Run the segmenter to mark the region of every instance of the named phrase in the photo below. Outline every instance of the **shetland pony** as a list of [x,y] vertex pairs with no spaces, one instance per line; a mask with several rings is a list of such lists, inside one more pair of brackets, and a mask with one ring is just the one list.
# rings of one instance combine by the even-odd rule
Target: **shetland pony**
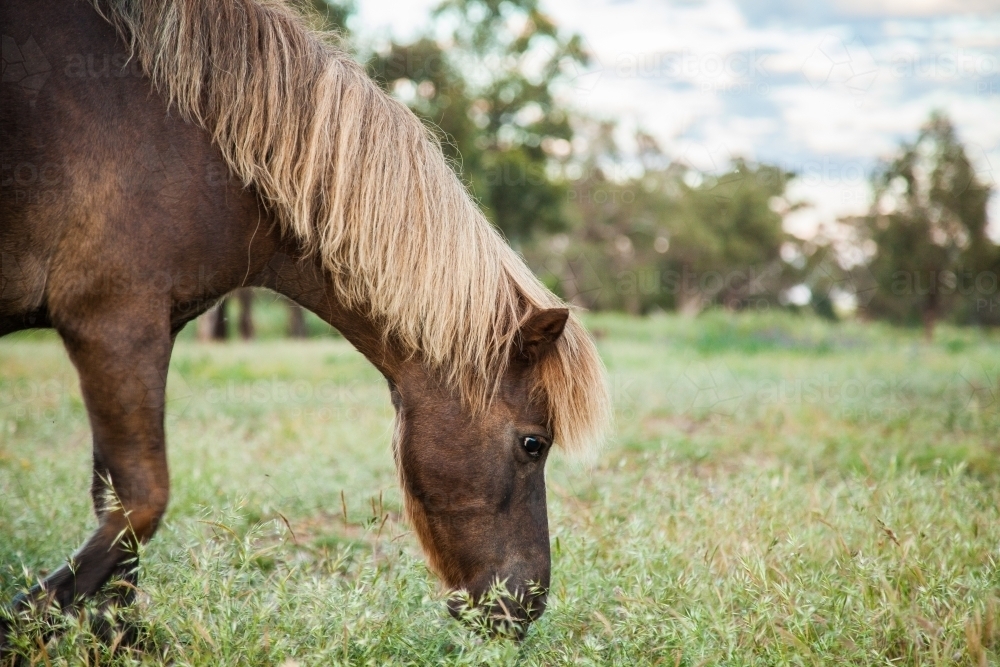
[[543,467],[552,445],[579,452],[599,441],[610,416],[603,369],[591,339],[575,316],[539,282],[484,217],[446,162],[436,141],[406,107],[385,94],[352,59],[282,5],[245,0],[5,0],[2,9],[5,69],[0,101],[3,163],[13,169],[0,198],[0,335],[35,326],[57,330],[77,371],[93,434],[93,496],[99,527],[68,562],[16,600],[0,630],[2,646],[19,616],[53,605],[69,610],[115,577],[136,580],[135,545],[151,538],[167,506],[169,486],[164,433],[164,388],[174,338],[184,325],[237,287],[266,286],[303,305],[337,328],[385,376],[396,415],[393,448],[408,517],[433,569],[450,586],[480,602],[495,581],[505,582],[509,593],[484,611],[519,629],[542,613],[551,572]]

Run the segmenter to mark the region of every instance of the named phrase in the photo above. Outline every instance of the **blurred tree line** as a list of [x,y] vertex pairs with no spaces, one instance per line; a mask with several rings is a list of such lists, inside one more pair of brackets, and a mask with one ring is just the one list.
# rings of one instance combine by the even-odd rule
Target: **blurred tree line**
[[[948,119],[934,115],[917,139],[872,174],[874,204],[869,215],[839,222],[840,232],[803,241],[783,231],[783,217],[806,203],[790,201],[785,190],[795,175],[776,166],[736,159],[720,173],[706,173],[666,155],[652,136],[641,131],[627,137],[613,122],[592,119],[565,105],[563,93],[580,82],[590,60],[579,36],[565,34],[538,8],[538,0],[444,0],[433,12],[431,32],[407,44],[388,40],[361,57],[372,77],[435,129],[447,157],[491,220],[552,290],[582,307],[644,313],[665,309],[693,315],[712,305],[731,309],[810,308],[829,319],[854,308],[862,316],[925,326],[929,334],[935,322],[946,317],[965,323],[1000,324],[1000,299],[995,278],[1000,270],[1000,250],[986,235],[990,185],[977,176]],[[311,0],[318,27],[337,30],[349,45],[353,0]],[[302,315],[293,311],[292,328]]]
[[555,292],[585,307],[642,313],[657,309],[678,309],[692,314],[714,303],[737,309],[776,302],[791,277],[782,267],[779,249],[789,239],[782,229],[782,211],[791,208],[782,198],[790,175],[777,167],[736,160],[727,173],[708,175],[669,160],[650,135],[640,132],[629,138],[638,148],[625,155],[614,123],[595,121],[570,110],[560,102],[560,92],[573,85],[590,59],[578,35],[565,35],[539,10],[537,0],[445,0],[433,11],[437,32],[407,44],[392,42],[377,50],[367,62],[371,75],[439,132],[445,152],[495,225]]

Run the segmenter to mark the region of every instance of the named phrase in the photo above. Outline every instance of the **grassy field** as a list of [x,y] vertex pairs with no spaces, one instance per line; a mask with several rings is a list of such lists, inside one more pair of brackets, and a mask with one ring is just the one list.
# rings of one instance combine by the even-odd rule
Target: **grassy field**
[[[326,334],[303,342],[266,339],[280,328],[281,309],[264,307],[258,343],[197,344],[186,331],[176,349],[169,379],[168,436],[174,495],[164,525],[142,556],[141,596],[136,611],[150,635],[146,653],[118,653],[116,664],[233,665],[433,664],[890,665],[997,665],[1000,654],[1000,335],[944,328],[933,345],[923,344],[917,333],[857,324],[832,325],[790,315],[732,316],[714,312],[696,319],[588,317],[608,367],[618,420],[615,437],[592,465],[555,456],[548,468],[553,577],[549,608],[523,644],[482,640],[454,622],[404,520],[390,452],[391,409],[383,380],[344,340]],[[0,340],[0,601],[60,564],[94,526],[88,498],[90,437],[74,373],[56,337],[41,331]],[[108,658],[83,625],[68,621],[61,637],[32,650],[33,664],[107,664]]]

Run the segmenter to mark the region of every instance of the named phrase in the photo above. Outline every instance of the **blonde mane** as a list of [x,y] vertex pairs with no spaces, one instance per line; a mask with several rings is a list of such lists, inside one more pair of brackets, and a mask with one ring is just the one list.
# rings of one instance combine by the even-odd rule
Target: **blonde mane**
[[[487,407],[508,364],[520,323],[535,310],[565,305],[542,285],[486,219],[448,165],[436,140],[409,109],[383,92],[348,55],[306,27],[304,20],[280,3],[249,0],[94,0],[98,10],[116,27],[156,87],[183,116],[209,131],[234,173],[248,186],[252,185],[283,227],[323,260],[340,300],[369,311],[391,335],[443,375],[476,410]],[[539,362],[537,388],[545,394],[556,442],[568,450],[585,450],[600,440],[610,417],[602,363],[583,325],[572,315],[554,353]]]

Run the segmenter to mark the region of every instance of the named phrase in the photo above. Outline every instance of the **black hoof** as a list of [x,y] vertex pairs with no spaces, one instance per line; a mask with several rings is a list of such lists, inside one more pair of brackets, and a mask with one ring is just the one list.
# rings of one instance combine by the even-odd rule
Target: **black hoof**
[[19,667],[23,662],[19,656],[14,653],[13,639],[15,631],[13,604],[10,608],[0,608],[0,667]]
[[[43,644],[62,631],[57,628],[62,624],[58,618],[61,614],[57,605],[52,607],[43,589],[36,587],[32,590],[17,595],[7,607],[0,607],[0,667],[12,667],[30,664],[16,651],[15,638],[18,633],[27,633],[32,643],[39,641]],[[150,644],[150,634],[146,624],[135,618],[135,610],[128,604],[121,605],[106,602],[97,608],[82,606],[61,610],[71,617],[76,617],[84,623],[98,642],[115,653],[130,649],[145,652]],[[115,602],[123,602],[120,595]]]
[[95,616],[90,620],[90,630],[101,644],[115,650],[132,649],[145,652],[150,646],[150,636],[147,624],[137,619],[123,617],[127,610],[116,610],[117,613],[111,614],[106,612]]
[[[17,594],[7,606],[0,609],[0,667],[12,667],[31,664],[27,658],[16,651],[15,638],[19,631],[25,632],[25,623],[29,623],[31,617],[36,617],[46,609],[47,596],[40,587],[35,586],[31,590]],[[52,636],[51,632],[40,631],[39,637],[43,644]]]
[[8,650],[8,638],[12,630],[11,623],[5,618],[0,618],[0,661],[3,661]]

